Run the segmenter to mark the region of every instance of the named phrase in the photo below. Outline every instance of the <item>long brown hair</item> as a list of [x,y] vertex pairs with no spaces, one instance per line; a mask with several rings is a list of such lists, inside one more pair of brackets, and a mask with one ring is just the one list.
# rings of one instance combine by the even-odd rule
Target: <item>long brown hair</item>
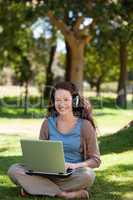
[[55,91],[59,89],[63,89],[69,91],[71,93],[72,97],[76,97],[77,96],[79,97],[79,101],[78,106],[74,107],[73,105],[73,111],[74,115],[87,120],[90,121],[93,127],[96,128],[92,115],[92,107],[90,101],[85,99],[84,97],[80,95],[78,90],[75,84],[71,82],[65,81],[64,81],[57,83],[52,89],[50,95],[50,99],[48,109],[48,116],[53,116],[53,115],[57,116],[58,114],[55,107],[54,103]]

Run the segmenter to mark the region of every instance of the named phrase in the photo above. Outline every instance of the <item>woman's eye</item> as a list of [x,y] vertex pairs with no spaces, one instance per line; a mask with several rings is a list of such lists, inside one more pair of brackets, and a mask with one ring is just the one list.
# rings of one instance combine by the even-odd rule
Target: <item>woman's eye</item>
[[64,101],[68,101],[68,99],[64,99]]
[[70,100],[68,99],[57,99],[54,101],[59,102],[66,102]]
[[54,101],[59,102],[62,100],[57,99]]

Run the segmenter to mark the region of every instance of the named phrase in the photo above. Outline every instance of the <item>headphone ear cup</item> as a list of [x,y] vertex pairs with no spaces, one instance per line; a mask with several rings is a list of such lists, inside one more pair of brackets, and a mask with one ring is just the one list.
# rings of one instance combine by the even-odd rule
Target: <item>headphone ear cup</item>
[[78,107],[79,103],[79,96],[77,95],[73,97],[73,107],[76,108]]

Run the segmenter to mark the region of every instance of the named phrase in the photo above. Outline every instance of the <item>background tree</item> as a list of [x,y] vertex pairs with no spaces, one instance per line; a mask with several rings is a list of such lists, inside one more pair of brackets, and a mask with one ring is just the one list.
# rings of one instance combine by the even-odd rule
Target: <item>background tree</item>
[[32,77],[31,70],[32,72],[31,67],[29,59],[29,49],[31,48],[32,44],[32,36],[31,31],[29,27],[31,26],[32,22],[32,10],[24,4],[19,4],[14,1],[5,1],[7,2],[0,1],[1,14],[0,17],[1,30],[2,30],[0,35],[1,49],[0,47],[1,59],[2,63],[7,66],[13,66],[16,76],[16,78],[20,85],[25,85],[24,109],[24,112],[27,113],[28,91],[28,87],[29,81]]
[[[47,15],[49,18],[52,24],[57,27],[57,29],[61,31],[66,41],[70,48],[71,59],[71,63],[72,67],[71,66],[70,80],[74,82],[79,88],[82,92],[83,73],[84,59],[84,49],[86,45],[90,40],[91,38],[90,36],[88,27],[89,27],[92,21],[90,21],[90,23],[85,24],[85,19],[91,16],[89,12],[89,7],[92,12],[92,7],[93,5],[90,1],[89,4],[91,6],[86,6],[88,2],[89,1],[75,1],[62,1],[58,0],[56,1],[48,1],[50,2],[44,1],[38,1],[32,2],[32,7],[33,5],[36,9],[36,13],[41,16]],[[67,25],[64,20],[65,16],[66,17],[66,13],[69,20],[69,24]]]
[[[3,63],[8,62],[8,64],[10,60],[10,56],[15,48],[17,42],[20,35],[19,32],[25,30],[31,25],[33,21],[32,16],[32,11],[30,7],[26,6],[26,4],[18,3],[17,3],[14,1],[10,1],[6,0],[8,1],[0,1],[0,8],[1,12],[0,17],[0,45],[1,63],[2,63],[1,66],[3,66]],[[23,42],[23,39],[20,41]],[[2,59],[3,59],[4,62],[2,62]]]
[[112,40],[112,45],[114,45],[118,46],[118,55],[119,59],[120,73],[118,82],[117,97],[116,101],[118,105],[122,107],[126,107],[127,101],[127,90],[126,92],[127,84],[127,70],[128,54],[127,50],[129,42],[129,41],[133,39],[133,30],[132,26],[133,26],[132,22],[133,18],[132,9],[132,5],[131,1],[128,1],[128,4],[126,0],[119,0],[117,1],[108,1],[104,4],[97,3],[97,7],[96,11],[100,11],[94,14],[98,16],[100,12],[104,15],[100,15],[97,21],[97,26],[98,24],[100,34],[104,34],[111,42]]
[[96,93],[98,97],[100,95],[101,85],[101,84],[105,82],[116,81],[118,77],[118,71],[119,73],[118,66],[118,60],[116,54],[116,50],[115,48],[111,49],[110,42],[108,45],[102,37],[100,42],[99,39],[100,38],[95,38],[91,44],[92,45],[88,45],[85,52],[85,69],[84,74],[85,72],[85,78],[90,84],[91,88],[96,87]]
[[50,46],[49,56],[49,60],[46,70],[46,80],[45,85],[44,96],[48,96],[51,88],[50,87],[52,84],[53,86],[53,77],[52,66],[54,59],[56,51],[57,45],[57,38],[56,34],[57,34],[55,29],[52,27],[51,31]]

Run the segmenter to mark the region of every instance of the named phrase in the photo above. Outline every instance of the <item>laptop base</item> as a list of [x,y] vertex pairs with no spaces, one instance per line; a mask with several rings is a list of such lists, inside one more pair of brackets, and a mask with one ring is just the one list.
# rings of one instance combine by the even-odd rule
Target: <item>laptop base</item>
[[26,171],[25,173],[28,175],[35,175],[40,176],[55,177],[64,178],[70,176],[73,172],[75,170],[71,169],[68,169],[66,173],[51,173],[41,172],[37,172],[30,170]]

